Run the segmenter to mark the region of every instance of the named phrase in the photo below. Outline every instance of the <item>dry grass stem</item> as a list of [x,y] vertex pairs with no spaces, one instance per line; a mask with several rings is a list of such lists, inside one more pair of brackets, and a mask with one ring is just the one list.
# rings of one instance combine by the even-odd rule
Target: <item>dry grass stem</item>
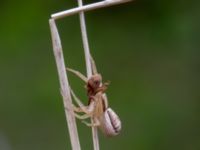
[[103,1],[94,3],[86,5],[79,7],[64,11],[53,14],[50,16],[54,19],[59,19],[64,17],[73,15],[83,11],[86,12],[84,11],[96,10],[96,9],[110,6],[119,4],[129,2],[133,0],[105,0]]
[[[84,13],[82,10],[79,14],[80,21],[80,25],[81,29],[82,37],[83,44],[85,56],[86,66],[87,76],[89,79],[92,75],[92,70],[90,58],[90,51],[89,46],[87,33],[85,19]],[[97,127],[92,127],[92,132],[93,146],[94,150],[99,150],[99,145],[98,132]],[[78,4],[79,8],[83,6],[83,4],[82,0],[78,0]],[[91,119],[91,123],[94,123],[94,119],[92,117]]]
[[61,42],[56,25],[54,19],[50,19],[49,21],[51,32],[53,47],[54,54],[56,62],[59,78],[61,91],[63,99],[65,111],[66,119],[67,119],[68,129],[70,137],[72,148],[72,150],[81,150],[79,140],[76,123],[73,108],[72,101],[70,93],[69,84],[67,76],[67,72],[66,72],[62,48]]

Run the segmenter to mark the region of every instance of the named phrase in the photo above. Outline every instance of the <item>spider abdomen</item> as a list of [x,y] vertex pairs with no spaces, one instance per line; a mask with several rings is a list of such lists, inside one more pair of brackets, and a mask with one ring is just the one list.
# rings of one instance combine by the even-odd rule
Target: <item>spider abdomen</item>
[[106,136],[113,136],[118,135],[121,130],[121,122],[118,116],[111,108],[107,108],[100,120],[100,127],[102,131],[103,131]]

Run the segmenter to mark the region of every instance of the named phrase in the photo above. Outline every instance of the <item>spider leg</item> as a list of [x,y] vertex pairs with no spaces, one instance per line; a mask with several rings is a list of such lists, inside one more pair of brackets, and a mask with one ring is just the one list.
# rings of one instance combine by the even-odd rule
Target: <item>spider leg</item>
[[93,75],[94,74],[98,74],[96,65],[94,60],[91,54],[90,53],[90,58],[92,70]]
[[70,68],[66,68],[66,70],[72,73],[78,77],[86,83],[87,83],[88,80],[87,77],[86,77],[81,73],[80,72]]
[[79,106],[80,107],[75,107],[74,105],[74,111],[79,112],[83,112],[87,114],[92,114],[95,108],[95,102],[91,102],[89,106],[84,106],[84,105],[81,101],[75,94],[72,89],[70,89],[72,96],[75,101]]
[[73,107],[74,112],[80,112],[78,113],[83,112],[84,112],[82,107],[76,107],[74,104]]
[[81,101],[75,94],[71,88],[70,87],[70,91],[72,95],[72,96],[77,104],[81,107],[84,107],[84,105]]
[[82,121],[82,124],[83,122],[86,126],[91,127],[95,127],[100,126],[100,122],[98,121],[97,121],[94,123],[89,123],[85,121]]
[[75,117],[81,120],[83,120],[91,117],[89,116],[91,115],[86,114],[82,115],[80,115],[76,113],[75,112]]

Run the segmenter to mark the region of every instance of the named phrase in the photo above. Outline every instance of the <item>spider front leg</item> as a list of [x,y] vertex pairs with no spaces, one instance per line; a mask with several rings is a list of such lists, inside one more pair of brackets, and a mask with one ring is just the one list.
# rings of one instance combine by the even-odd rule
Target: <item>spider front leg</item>
[[87,106],[84,105],[81,101],[75,94],[71,88],[70,91],[72,95],[73,98],[78,105],[80,107],[75,107],[74,105],[74,111],[77,112],[83,112],[89,116],[92,116],[95,108],[96,103],[94,102],[96,101],[93,101]]
[[[83,120],[84,119],[90,118],[93,114],[95,107],[95,103],[94,101],[90,103],[90,104],[89,106],[85,106],[81,101],[75,94],[71,88],[70,87],[70,91],[71,93],[73,98],[79,107],[77,107],[72,104],[73,106],[73,110],[76,118]],[[80,115],[75,112],[80,112],[78,113],[82,112],[86,114],[83,115]],[[61,93],[62,95],[62,90]]]
[[70,68],[66,68],[66,70],[72,73],[78,77],[86,83],[88,82],[87,76],[86,78],[81,72],[80,74],[80,72]]

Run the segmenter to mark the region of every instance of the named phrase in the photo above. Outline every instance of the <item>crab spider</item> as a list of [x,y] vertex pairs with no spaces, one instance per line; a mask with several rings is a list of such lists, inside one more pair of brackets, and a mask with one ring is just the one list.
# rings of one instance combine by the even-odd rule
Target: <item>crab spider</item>
[[[100,74],[97,71],[95,63],[92,57],[91,58],[92,71],[93,75],[88,79],[82,74],[78,71],[68,68],[66,70],[74,74],[84,81],[86,83],[87,95],[89,99],[88,105],[86,106],[82,103],[80,99],[77,97],[72,89],[70,90],[73,98],[79,107],[73,107],[75,114],[76,118],[80,119],[84,123],[88,126],[96,126],[100,128],[106,136],[113,136],[118,135],[121,129],[121,122],[117,114],[109,107],[108,106],[107,98],[105,94],[106,88],[107,90],[108,83],[102,83],[102,78]],[[85,121],[84,120],[88,118],[94,118],[94,123],[89,123]],[[83,115],[79,115],[80,112],[84,113]]]

